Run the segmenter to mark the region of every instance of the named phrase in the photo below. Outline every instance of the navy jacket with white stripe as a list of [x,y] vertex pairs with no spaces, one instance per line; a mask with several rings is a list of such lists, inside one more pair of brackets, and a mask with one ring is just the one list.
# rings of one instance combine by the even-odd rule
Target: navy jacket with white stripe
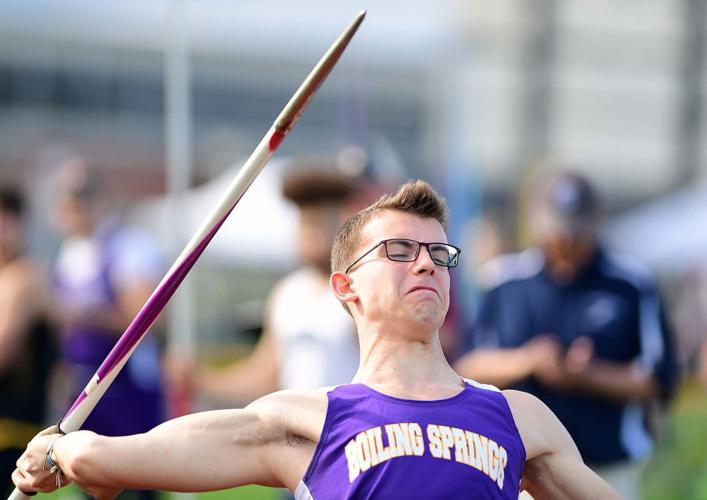
[[[533,337],[544,334],[555,334],[565,347],[582,335],[592,340],[597,358],[622,363],[632,363],[653,373],[661,387],[663,397],[667,399],[673,390],[677,376],[677,367],[674,344],[654,281],[648,269],[632,260],[599,249],[591,262],[572,283],[562,286],[555,283],[545,269],[542,254],[535,250],[501,257],[487,266],[483,274],[487,289],[482,297],[472,337],[474,347],[509,348],[519,346]],[[543,386],[531,378],[512,387],[536,395],[551,408],[572,435],[585,461],[590,464],[607,465],[626,460],[646,458],[651,452],[652,442],[643,406],[637,402],[623,405],[589,396],[562,393]]]

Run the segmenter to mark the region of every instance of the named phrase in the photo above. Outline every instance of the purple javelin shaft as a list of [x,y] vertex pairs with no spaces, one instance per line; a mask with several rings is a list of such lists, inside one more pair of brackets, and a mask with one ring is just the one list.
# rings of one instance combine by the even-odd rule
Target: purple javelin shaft
[[361,11],[328,50],[295,93],[237,176],[220,204],[200,229],[158,287],[138,313],[60,423],[61,430],[67,432],[78,430],[135,348],[162,310],[247,189],[281,143],[299,118],[316,91],[338,60],[363,20],[366,11]]
[[[78,430],[145,334],[167,303],[248,188],[271,157],[299,118],[314,94],[340,57],[363,20],[366,11],[361,11],[331,46],[295,93],[237,175],[215,209],[209,216],[128,327],[90,381],[59,424],[61,431],[68,432]],[[28,500],[28,496],[15,489],[7,500]]]

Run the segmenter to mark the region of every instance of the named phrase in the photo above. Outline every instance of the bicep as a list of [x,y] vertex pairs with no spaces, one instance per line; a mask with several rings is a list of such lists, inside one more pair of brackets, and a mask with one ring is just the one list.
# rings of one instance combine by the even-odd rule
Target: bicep
[[526,450],[526,461],[553,454],[557,456],[564,456],[581,461],[581,456],[574,442],[566,429],[550,409],[536,397],[528,393],[514,390],[505,390],[504,394],[507,399]]
[[507,398],[526,450],[526,462],[523,474],[523,487],[536,498],[618,498],[611,488],[595,473],[585,465],[577,448],[567,430],[547,406],[534,396],[517,391],[503,391]]
[[576,499],[593,499],[597,498],[608,499],[619,498],[617,494],[594,472],[584,464],[580,458],[571,455],[559,453],[551,453],[526,462],[521,486],[536,498],[559,499],[571,498]]

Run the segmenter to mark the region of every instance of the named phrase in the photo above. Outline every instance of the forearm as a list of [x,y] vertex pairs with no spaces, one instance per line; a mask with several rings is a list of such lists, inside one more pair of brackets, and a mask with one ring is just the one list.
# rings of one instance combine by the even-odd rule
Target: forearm
[[576,385],[578,389],[585,393],[620,403],[637,400],[642,400],[654,397],[659,393],[659,386],[653,375],[649,372],[632,363],[621,364],[600,360],[593,360],[576,378]]
[[484,383],[492,384],[502,388],[508,387],[520,381],[529,376],[532,370],[531,358],[526,354],[523,348],[513,349],[479,349],[471,352],[460,359],[455,365],[455,370],[462,376]]
[[87,487],[151,489],[178,491],[206,491],[231,487],[254,482],[266,482],[270,479],[253,455],[254,443],[252,436],[257,436],[258,418],[253,412],[242,410],[224,410],[196,414],[169,421],[144,434],[121,437],[106,437],[84,432],[71,433],[59,439],[55,445],[55,453],[59,466],[71,480]]
[[256,399],[279,389],[278,376],[280,363],[277,354],[277,349],[271,333],[266,328],[253,351],[244,357],[219,370],[209,369],[203,369],[197,372],[195,384],[200,391],[228,402],[237,402],[243,404],[247,404]]
[[543,457],[527,462],[521,487],[526,490],[535,498],[551,499],[602,500],[621,499],[620,495],[595,473],[584,464],[579,457],[569,456]]
[[204,368],[200,369],[195,378],[195,383],[197,390],[222,401],[244,405],[264,395],[277,390],[277,373],[275,367],[267,365],[257,366],[250,357],[239,361],[224,369]]

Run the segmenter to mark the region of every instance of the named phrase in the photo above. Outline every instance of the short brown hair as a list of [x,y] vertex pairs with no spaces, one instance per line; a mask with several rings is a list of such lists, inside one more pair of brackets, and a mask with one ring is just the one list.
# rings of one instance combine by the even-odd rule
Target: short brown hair
[[283,178],[282,193],[285,198],[300,207],[309,205],[326,204],[337,204],[345,201],[355,193],[357,186],[356,181],[340,172],[331,164],[315,159],[299,159],[289,169]]
[[19,189],[12,185],[2,185],[0,188],[0,211],[11,215],[17,218],[23,217],[26,207],[26,202],[22,192]]
[[393,210],[411,214],[425,218],[432,218],[438,221],[446,232],[448,225],[448,211],[445,199],[438,194],[429,184],[421,180],[404,183],[395,194],[386,193],[372,205],[358,212],[349,218],[338,231],[333,245],[331,259],[331,271],[344,271],[354,257],[354,252],[358,249],[362,228],[383,210]]

